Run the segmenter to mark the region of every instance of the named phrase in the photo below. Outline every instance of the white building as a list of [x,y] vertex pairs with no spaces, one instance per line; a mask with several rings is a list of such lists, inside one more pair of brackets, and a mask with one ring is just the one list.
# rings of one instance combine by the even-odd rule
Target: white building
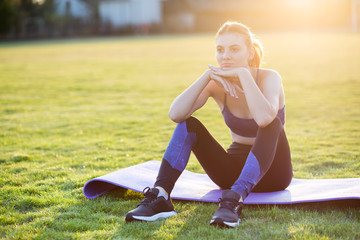
[[[162,5],[162,0],[98,0],[98,9],[101,22],[105,24],[110,23],[114,28],[130,25],[141,25],[161,24],[163,20]],[[84,0],[55,0],[58,15],[68,15],[85,20],[91,18],[91,8]]]
[[90,17],[91,13],[91,9],[90,8],[85,2],[86,1],[78,0],[55,0],[55,6],[57,14],[62,15],[70,15],[74,17],[79,18],[85,19]]

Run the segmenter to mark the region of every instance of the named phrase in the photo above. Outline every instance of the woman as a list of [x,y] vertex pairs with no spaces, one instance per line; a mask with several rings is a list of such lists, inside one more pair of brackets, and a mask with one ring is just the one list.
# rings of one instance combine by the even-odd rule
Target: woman
[[[170,197],[171,192],[177,179],[186,166],[192,150],[209,177],[223,190],[218,209],[214,214],[210,222],[211,225],[233,227],[239,225],[243,201],[251,191],[263,192],[284,190],[289,184],[292,178],[292,169],[289,145],[283,128],[285,121],[285,104],[284,93],[280,75],[273,70],[260,68],[262,56],[262,49],[260,43],[252,37],[250,30],[244,25],[236,22],[227,22],[219,30],[216,37],[216,56],[219,67],[209,65],[209,69],[197,80],[174,100],[169,111],[169,116],[174,122],[178,123],[164,155],[154,187],[144,189],[144,200],[133,210],[126,215],[126,221],[151,221],[176,215]],[[190,116],[197,110],[203,106],[209,97],[213,98],[219,106],[222,114],[227,125],[230,129],[233,142],[226,151],[221,146],[210,134],[198,119]]]

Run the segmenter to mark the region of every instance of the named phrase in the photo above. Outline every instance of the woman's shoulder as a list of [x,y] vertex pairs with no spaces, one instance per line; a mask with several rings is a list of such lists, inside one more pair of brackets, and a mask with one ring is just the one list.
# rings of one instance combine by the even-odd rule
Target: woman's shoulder
[[273,77],[282,79],[281,78],[280,74],[276,71],[277,70],[271,69],[263,68],[259,68],[259,73],[261,77]]
[[261,68],[259,68],[259,84],[262,83],[271,82],[273,83],[274,81],[277,82],[281,83],[282,81],[281,75],[275,70],[271,69]]

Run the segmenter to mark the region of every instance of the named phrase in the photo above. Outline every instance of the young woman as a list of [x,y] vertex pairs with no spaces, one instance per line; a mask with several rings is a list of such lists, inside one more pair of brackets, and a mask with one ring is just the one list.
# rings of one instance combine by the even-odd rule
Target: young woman
[[[144,189],[144,200],[133,210],[126,215],[126,221],[151,221],[176,215],[170,197],[171,192],[175,183],[187,164],[191,151],[193,152],[209,177],[223,190],[218,209],[211,219],[210,224],[219,226],[232,227],[239,225],[243,201],[251,191],[257,192],[276,191],[283,190],[289,185],[292,178],[292,169],[289,145],[283,128],[285,121],[285,103],[284,92],[280,75],[274,70],[259,68],[262,57],[262,47],[245,25],[235,22],[227,22],[219,30],[216,37],[216,55],[218,67],[209,65],[209,69],[197,80],[175,99],[170,108],[169,116],[174,122],[178,123],[164,155],[154,187]],[[191,116],[194,112],[203,106],[209,97],[213,98],[219,106],[225,122],[230,129],[233,142],[228,149],[224,150],[221,146],[210,134],[199,120]]]

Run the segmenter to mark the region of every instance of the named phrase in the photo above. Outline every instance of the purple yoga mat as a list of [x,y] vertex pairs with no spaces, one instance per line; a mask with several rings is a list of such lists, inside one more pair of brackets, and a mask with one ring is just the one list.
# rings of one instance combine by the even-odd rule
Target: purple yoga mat
[[[360,205],[360,178],[332,179],[296,179],[294,178],[288,188],[282,191],[262,193],[251,193],[245,200],[244,204],[287,204],[336,200],[355,199],[359,200]],[[89,180],[84,186],[83,192],[87,198],[92,199],[97,197],[117,187],[121,187],[133,190],[137,192],[142,192],[144,188],[148,186],[152,187],[157,175],[160,165],[160,161],[150,161],[119,170],[112,173]],[[195,173],[185,170],[176,183],[171,195],[172,199],[199,201],[206,202],[217,202],[221,195],[221,189],[205,174]]]

